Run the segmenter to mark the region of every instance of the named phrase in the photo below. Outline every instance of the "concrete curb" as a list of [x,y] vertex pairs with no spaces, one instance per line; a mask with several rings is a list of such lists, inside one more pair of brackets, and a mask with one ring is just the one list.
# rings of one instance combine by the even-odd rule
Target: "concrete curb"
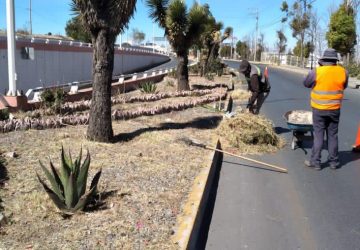
[[[212,191],[212,188],[218,177],[222,163],[223,153],[216,151],[212,151],[206,159],[206,163],[208,167],[203,168],[194,181],[191,191],[183,208],[183,213],[177,218],[177,228],[175,234],[172,239],[174,243],[178,245],[180,249],[198,249],[198,245],[201,244],[201,234],[208,205]],[[232,111],[233,101],[232,97],[229,96],[225,109],[228,113]],[[219,139],[214,139],[210,145],[215,145],[215,149],[221,149],[221,144]]]
[[[223,154],[219,152],[215,151],[208,156],[207,161],[211,162],[210,166],[203,169],[196,178],[193,185],[187,201],[183,209],[183,214],[178,219],[178,227],[172,241],[179,246],[179,249],[196,249],[200,236],[200,230],[209,198],[211,188],[222,161]],[[219,140],[216,141],[216,149],[221,149],[221,145]]]

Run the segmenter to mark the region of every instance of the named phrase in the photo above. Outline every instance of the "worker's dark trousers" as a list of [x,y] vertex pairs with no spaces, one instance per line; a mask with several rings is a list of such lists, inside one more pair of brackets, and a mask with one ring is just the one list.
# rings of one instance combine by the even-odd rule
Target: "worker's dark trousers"
[[253,100],[253,104],[249,106],[249,111],[254,114],[259,114],[261,108],[265,100],[269,94],[269,92],[262,92],[256,93],[258,92],[252,92],[252,96],[249,98],[249,102],[250,104]]
[[311,165],[320,166],[321,162],[321,153],[324,141],[324,137],[325,131],[327,135],[328,149],[329,154],[328,158],[329,164],[337,166],[339,164],[338,147],[338,129],[340,114],[340,110],[319,110],[313,108],[313,119],[314,137],[314,141],[312,149],[311,161]]

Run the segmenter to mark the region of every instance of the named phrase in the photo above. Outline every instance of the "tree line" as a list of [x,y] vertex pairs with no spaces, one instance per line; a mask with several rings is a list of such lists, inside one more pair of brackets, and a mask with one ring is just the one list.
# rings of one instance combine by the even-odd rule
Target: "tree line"
[[[109,142],[113,139],[111,120],[111,85],[114,57],[114,48],[116,37],[127,28],[128,22],[135,12],[136,0],[102,0],[96,1],[72,0],[72,9],[76,15],[73,19],[68,22],[67,31],[69,35],[92,43],[94,48],[93,63],[93,92],[89,124],[87,136],[90,140]],[[220,50],[220,46],[224,40],[232,36],[233,30],[230,26],[224,29],[223,24],[212,15],[209,4],[200,5],[197,1],[189,8],[183,0],[146,0],[146,4],[149,10],[149,17],[155,21],[164,31],[164,35],[168,40],[178,59],[177,74],[177,82],[178,90],[189,90],[188,58],[190,49],[200,51],[201,74],[206,74],[211,66],[217,59],[220,54],[234,53],[232,47]],[[310,53],[314,51],[316,30],[318,26],[318,21],[312,7],[313,0],[296,0],[290,7],[286,1],[282,2],[281,10],[284,14],[283,23],[288,23],[292,31],[292,35],[297,39],[297,44],[292,53],[298,54],[303,59]],[[338,9],[332,13],[326,37],[329,46],[335,48],[344,56],[352,57],[356,43],[356,27],[355,22],[357,6],[355,0],[350,3],[345,0]],[[251,54],[249,39],[237,42],[235,50],[242,58],[249,58]],[[282,30],[277,30],[277,47],[280,54],[286,50],[287,39]],[[264,35],[261,34],[257,42],[257,49],[258,61],[261,53],[265,48]],[[140,31],[134,30],[134,37],[140,41],[146,37]]]
[[[294,48],[288,50],[288,54],[294,55],[299,57],[304,64],[304,59],[309,57],[311,53],[315,53],[315,48],[320,55],[324,49],[324,41],[327,41],[327,46],[336,49],[344,59],[345,64],[349,64],[355,60],[355,47],[357,43],[357,29],[356,25],[357,11],[360,5],[360,0],[345,0],[336,8],[330,10],[330,19],[326,29],[322,30],[320,23],[321,19],[313,7],[315,0],[295,0],[291,5],[285,0],[280,7],[283,14],[281,22],[288,25],[292,33],[292,37],[296,38],[296,43]],[[236,52],[243,58],[252,59],[253,54],[250,37],[246,37],[236,43]],[[286,52],[287,44],[287,39],[283,28],[276,31],[276,42],[275,47],[279,55]],[[257,43],[258,52],[261,52],[265,49],[260,37]],[[228,48],[225,48],[223,53],[228,55]]]

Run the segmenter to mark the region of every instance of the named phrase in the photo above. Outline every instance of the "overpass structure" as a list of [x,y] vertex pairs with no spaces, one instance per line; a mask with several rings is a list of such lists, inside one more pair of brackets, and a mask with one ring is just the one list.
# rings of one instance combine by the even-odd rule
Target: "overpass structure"
[[[29,37],[17,37],[15,49],[16,75],[16,82],[17,90],[21,90],[25,93],[28,89],[33,89],[39,87],[46,87],[57,86],[77,82],[91,81],[92,77],[92,59],[93,49],[91,44],[76,41]],[[119,47],[115,47],[114,69],[113,76],[131,73],[167,62],[169,58],[166,54],[150,50],[145,48]],[[7,92],[9,83],[8,70],[7,44],[5,36],[0,36],[0,89],[2,93]]]

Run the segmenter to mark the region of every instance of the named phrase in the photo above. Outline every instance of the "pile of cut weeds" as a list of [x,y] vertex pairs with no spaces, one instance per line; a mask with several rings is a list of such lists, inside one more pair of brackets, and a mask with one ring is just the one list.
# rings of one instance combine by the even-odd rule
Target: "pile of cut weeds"
[[264,117],[260,115],[254,115],[250,113],[240,113],[235,116],[231,118],[226,119],[222,122],[217,130],[217,133],[224,142],[225,147],[228,146],[235,148],[237,152],[242,153],[250,153],[250,154],[262,152],[274,152],[283,146],[283,142],[281,138],[275,133],[272,122]]

